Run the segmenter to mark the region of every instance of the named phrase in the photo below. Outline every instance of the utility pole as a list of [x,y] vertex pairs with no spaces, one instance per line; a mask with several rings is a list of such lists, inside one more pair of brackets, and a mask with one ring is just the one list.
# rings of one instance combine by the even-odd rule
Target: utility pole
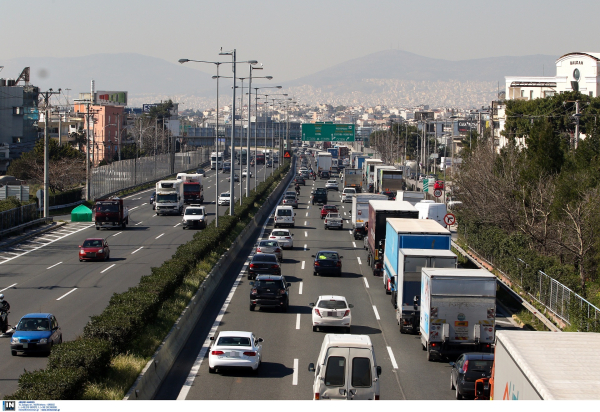
[[575,100],[575,106],[576,110],[575,114],[576,122],[575,127],[574,146],[576,150],[578,146],[579,134],[579,121],[580,117],[579,104],[579,100]]
[[50,89],[46,92],[40,93],[44,100],[45,110],[44,133],[44,197],[43,204],[44,216],[45,218],[49,217],[49,153],[48,146],[49,142],[48,137],[49,110],[49,100],[53,94],[60,94],[61,90],[62,89],[58,89],[58,92],[53,92],[53,89]]

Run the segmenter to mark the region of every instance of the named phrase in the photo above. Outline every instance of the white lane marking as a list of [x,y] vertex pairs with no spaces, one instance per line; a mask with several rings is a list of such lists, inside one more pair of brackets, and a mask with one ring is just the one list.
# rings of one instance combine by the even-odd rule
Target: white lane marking
[[380,320],[380,317],[377,309],[375,305],[372,306],[375,314],[376,319],[379,320]]
[[300,282],[299,289],[299,294],[302,294],[303,286],[303,282]]
[[345,207],[343,204],[342,206],[343,210]]
[[[0,265],[17,258],[25,255],[31,252],[42,248],[50,244],[62,239],[75,233],[79,232],[95,225],[91,224],[89,225],[83,225],[78,229],[69,234],[64,235],[55,239],[45,239],[42,237],[36,238],[36,241],[30,240],[27,242],[32,243],[39,243],[40,246],[35,247],[21,253],[13,257],[4,258],[5,260],[0,262]],[[37,242],[40,240],[44,240],[46,242]]]
[[352,242],[354,248],[355,247],[356,248],[357,247],[355,242]]
[[369,284],[366,277],[365,279],[363,276],[363,278],[366,288],[369,288]]
[[309,213],[310,212],[306,212],[306,217],[308,217]]
[[310,205],[308,205],[307,208],[307,210],[310,209]]
[[306,230],[305,233],[305,237],[308,237],[308,234]]
[[177,227],[182,224],[180,223],[177,224],[173,227]]
[[62,260],[61,262],[59,262],[47,268],[48,269],[50,269],[61,264],[62,262],[63,264]]
[[158,239],[164,235],[166,233],[163,233],[161,234],[154,239]]
[[117,233],[112,235],[112,236],[116,236],[124,232],[119,232]]
[[360,257],[357,257],[357,258],[359,265],[363,265],[362,264]]
[[57,299],[56,300],[58,301],[62,299],[67,296],[79,288],[73,288],[72,290],[63,295]]
[[345,221],[347,225],[349,222],[349,220],[348,220]]
[[137,249],[130,254],[134,254],[138,251],[144,248],[142,247],[141,247]]
[[135,224],[136,226],[141,224],[143,222],[141,221]]
[[2,292],[11,288],[15,286],[16,285],[18,284],[16,283],[13,284],[1,290],[0,291],[1,292]]
[[103,273],[107,271],[116,265],[117,264],[114,264],[112,265],[100,272],[101,273]]
[[307,249],[307,245],[305,243],[304,247],[304,251],[308,250]]
[[352,234],[352,230],[349,230],[349,233]]
[[398,369],[398,366],[395,359],[394,355],[390,346],[387,346],[387,350],[390,357],[391,362],[394,369]]
[[11,248],[11,250],[23,251],[27,251],[25,249]]
[[305,261],[302,261],[301,265],[301,269],[304,270],[305,266]]
[[140,207],[141,206],[135,206],[137,207],[130,208],[129,211],[132,211]]
[[307,221],[306,222],[305,220],[304,225],[307,226]]
[[142,203],[140,206],[147,204],[148,203]]
[[346,215],[346,212],[343,212],[344,215]]
[[297,385],[298,383],[298,359],[294,359],[293,368],[293,380],[292,385]]
[[297,314],[296,325],[296,329],[300,329],[300,315],[301,317],[300,313]]

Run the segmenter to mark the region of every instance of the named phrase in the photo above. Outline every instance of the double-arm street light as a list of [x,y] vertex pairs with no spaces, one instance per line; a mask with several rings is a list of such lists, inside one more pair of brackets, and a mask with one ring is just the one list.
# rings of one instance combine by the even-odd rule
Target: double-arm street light
[[[256,115],[255,128],[255,147],[257,148],[258,118],[258,90],[273,88],[281,90],[282,86],[266,86],[258,88],[258,87],[254,88],[255,92],[255,111]],[[266,155],[265,151],[265,163],[264,168],[263,183],[266,179],[266,172],[267,166]],[[265,118],[265,131],[264,142],[265,148],[267,147],[266,138],[267,138],[266,133],[266,114],[264,114]],[[255,163],[255,187],[257,186],[256,165]]]

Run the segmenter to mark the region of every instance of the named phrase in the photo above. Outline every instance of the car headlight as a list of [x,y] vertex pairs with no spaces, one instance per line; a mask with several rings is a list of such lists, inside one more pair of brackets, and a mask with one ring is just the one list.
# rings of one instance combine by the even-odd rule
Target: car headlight
[[80,249],[80,254],[85,254],[85,253],[84,249]]
[[49,341],[48,340],[47,338],[43,338],[39,340],[39,343],[41,344],[45,344]]
[[19,343],[19,338],[17,337],[12,337],[11,340],[11,344],[14,344]]
[[97,253],[103,253],[104,251],[104,249],[102,248],[100,249],[98,249]]

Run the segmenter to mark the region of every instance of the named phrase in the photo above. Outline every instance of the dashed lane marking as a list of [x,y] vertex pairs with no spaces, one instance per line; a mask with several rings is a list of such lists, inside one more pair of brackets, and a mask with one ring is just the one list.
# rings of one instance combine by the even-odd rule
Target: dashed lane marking
[[158,239],[164,235],[166,233],[163,233],[161,234],[154,239]]
[[366,288],[369,288],[369,284],[366,278],[364,276],[363,278]]
[[352,242],[354,248],[356,248],[357,247],[355,242]]
[[359,265],[363,265],[362,264],[360,257],[357,256],[357,258]]
[[371,306],[373,307],[374,313],[377,320],[380,320],[380,317],[377,309],[375,305]]
[[305,261],[302,261],[301,265],[301,269],[304,270],[305,268]]
[[54,267],[59,265],[63,263],[62,261],[60,262],[59,262],[47,268],[48,269],[54,268]]
[[107,271],[116,265],[117,264],[114,264],[112,265],[100,272],[101,273],[103,273]]
[[137,249],[130,254],[134,254],[140,250],[144,248],[142,247],[141,247]]
[[2,292],[11,288],[17,285],[17,283],[15,283],[5,288],[0,290],[0,292]]
[[301,314],[299,313],[297,314],[296,323],[296,328],[297,330],[300,329],[300,320]]
[[298,359],[294,359],[293,368],[293,380],[292,385],[297,385],[298,383]]
[[62,299],[67,296],[79,288],[73,288],[72,290],[63,295],[57,299],[56,300],[58,301]]
[[179,223],[174,226],[175,227],[177,227],[181,225],[181,223]]
[[299,294],[302,294],[303,288],[303,282],[300,282],[299,287]]
[[308,233],[309,232],[305,231],[305,237],[308,237]]
[[307,249],[307,245],[305,243],[304,247],[304,251],[308,250]]
[[398,369],[398,365],[397,364],[391,347],[389,346],[387,346],[387,350],[390,357],[391,362],[394,369]]

